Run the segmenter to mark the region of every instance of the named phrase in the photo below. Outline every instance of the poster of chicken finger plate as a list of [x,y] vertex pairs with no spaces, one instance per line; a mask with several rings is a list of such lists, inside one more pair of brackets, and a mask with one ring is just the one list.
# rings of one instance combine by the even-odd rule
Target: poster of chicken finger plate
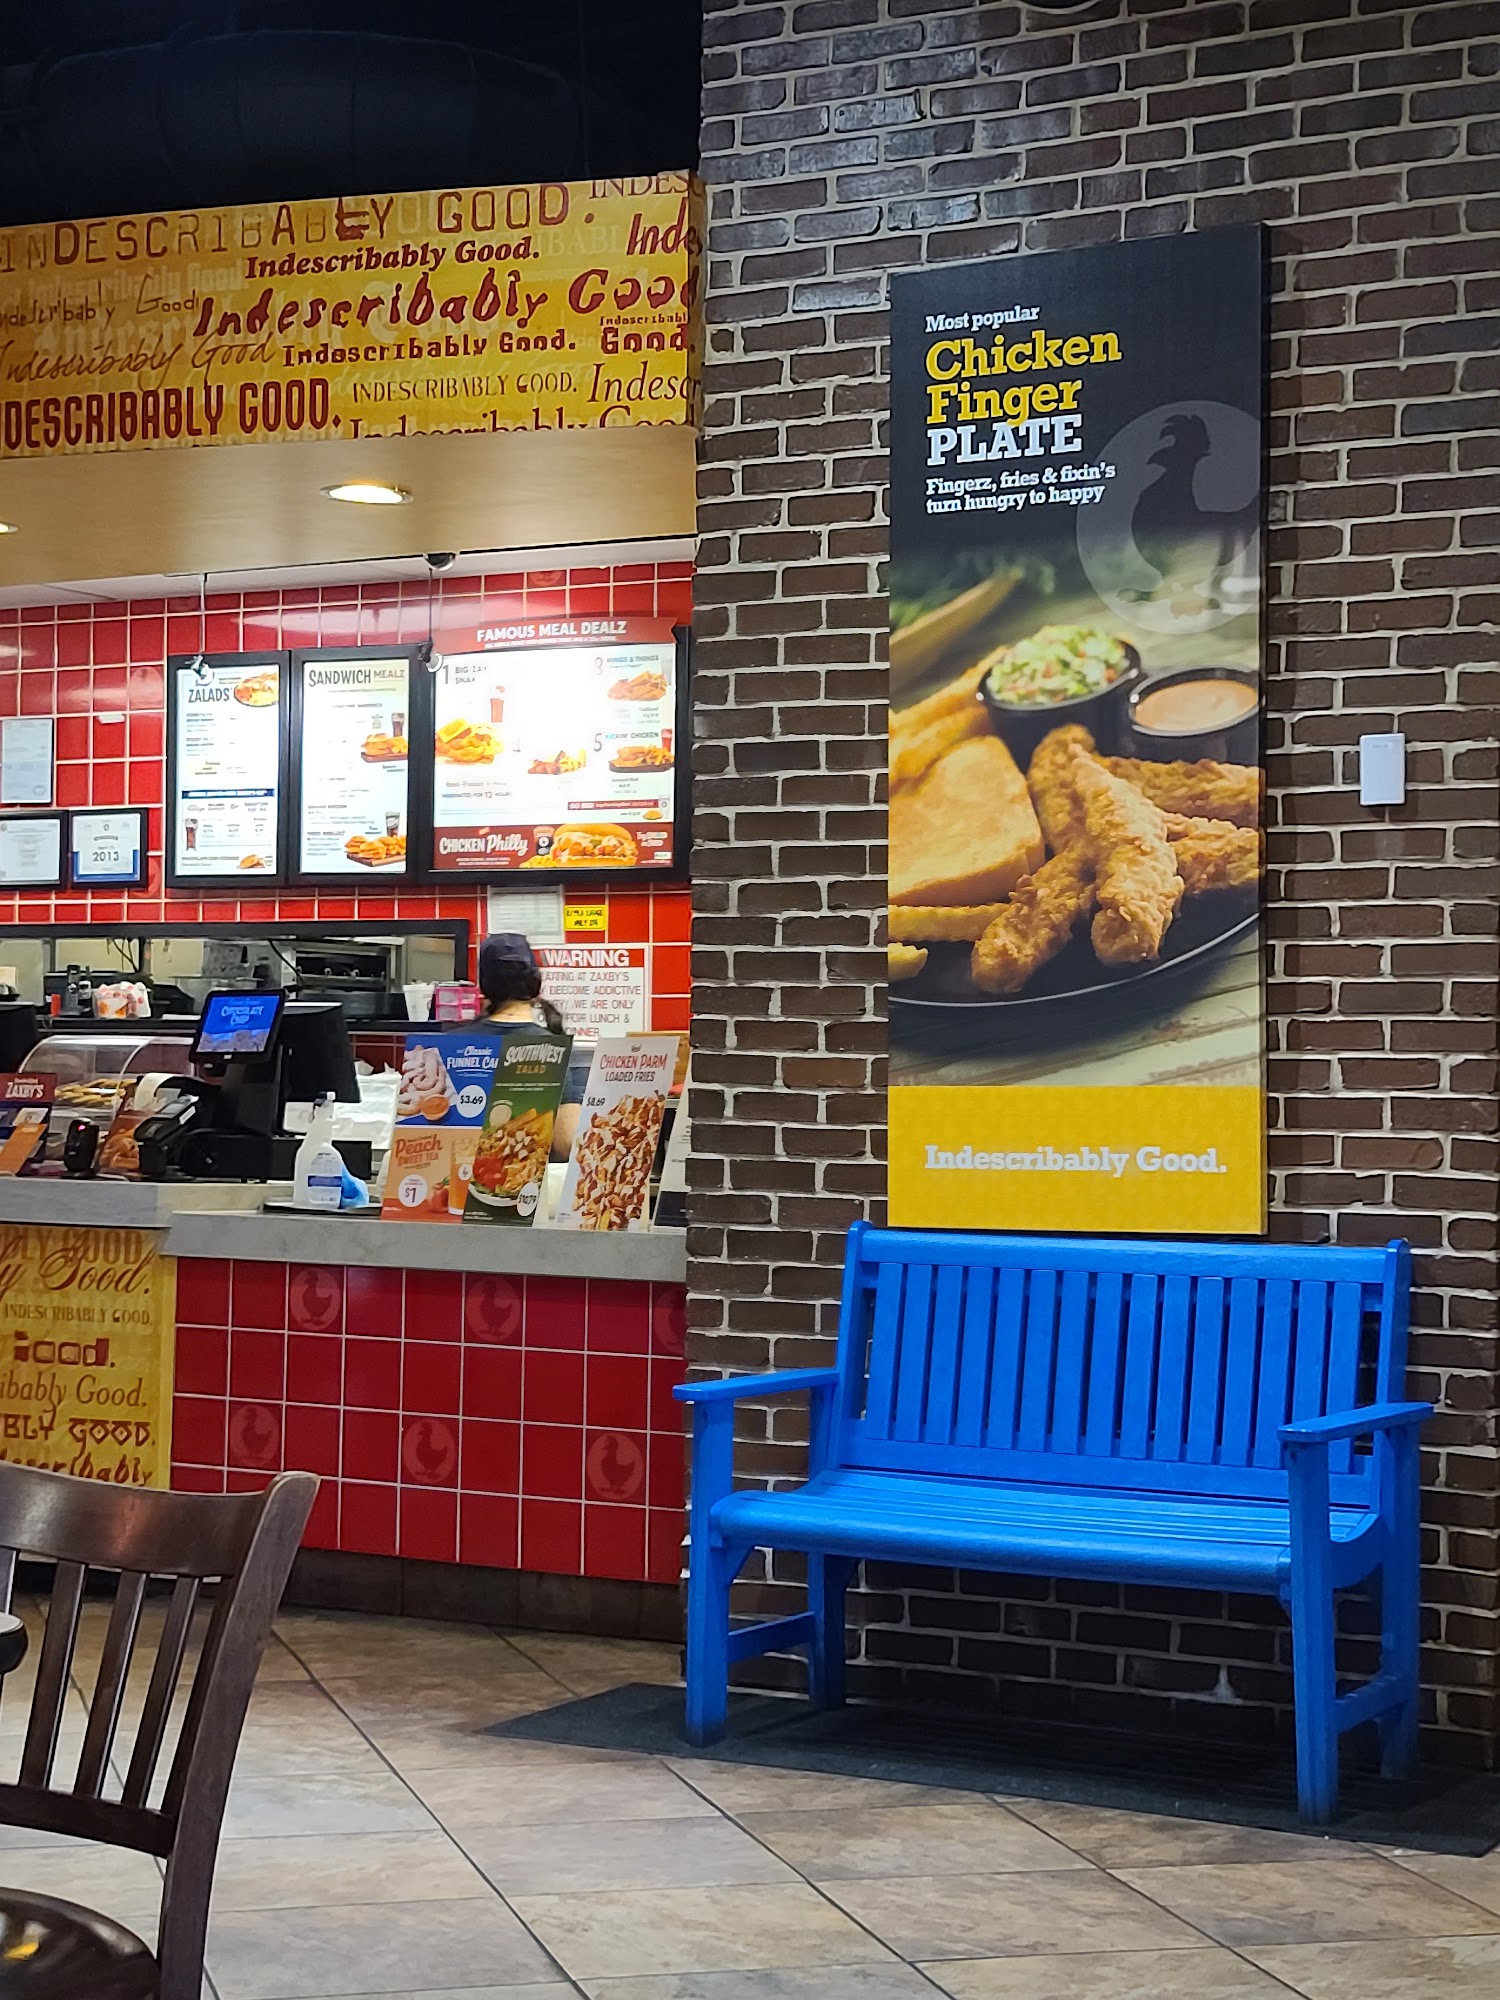
[[889,1211],[895,1225],[1150,1233],[1258,1234],[1265,1222],[1262,956],[1260,952],[1264,290],[1260,232],[1232,229],[922,271],[893,281],[890,621]]

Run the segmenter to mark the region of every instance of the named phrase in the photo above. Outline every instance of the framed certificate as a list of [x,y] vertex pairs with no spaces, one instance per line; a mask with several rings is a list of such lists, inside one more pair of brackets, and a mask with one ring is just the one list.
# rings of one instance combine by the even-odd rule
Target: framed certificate
[[67,857],[67,814],[63,812],[39,812],[35,813],[0,814],[0,890],[37,889],[57,889],[63,886]]
[[74,810],[69,817],[70,880],[74,888],[138,886],[144,884],[146,861],[146,812],[141,809],[88,808]]

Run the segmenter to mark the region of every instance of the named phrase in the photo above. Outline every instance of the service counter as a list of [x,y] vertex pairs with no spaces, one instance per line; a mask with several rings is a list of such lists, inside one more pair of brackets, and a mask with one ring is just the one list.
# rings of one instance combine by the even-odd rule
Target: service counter
[[610,1234],[259,1212],[262,1200],[285,1190],[225,1183],[0,1179],[0,1250],[40,1267],[78,1230],[132,1232],[111,1238],[112,1257],[150,1259],[160,1320],[151,1338],[172,1348],[171,1479],[176,1487],[201,1491],[245,1490],[278,1469],[309,1468],[323,1481],[306,1541],[309,1548],[572,1577],[674,1583],[679,1573],[684,1467],[683,1427],[671,1391],[683,1375],[685,1236],[681,1230]]

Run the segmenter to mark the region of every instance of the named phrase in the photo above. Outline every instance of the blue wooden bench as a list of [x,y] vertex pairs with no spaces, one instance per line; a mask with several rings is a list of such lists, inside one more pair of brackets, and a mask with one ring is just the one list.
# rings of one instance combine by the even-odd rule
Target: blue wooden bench
[[[1219,1590],[1279,1597],[1292,1619],[1299,1802],[1306,1819],[1326,1822],[1336,1808],[1339,1734],[1374,1719],[1387,1773],[1405,1771],[1415,1759],[1418,1651],[1418,1430],[1432,1406],[1402,1401],[1410,1277],[1408,1246],[1364,1249],[872,1230],[861,1223],[849,1231],[835,1366],[687,1384],[675,1393],[694,1408],[686,1731],[700,1745],[724,1731],[730,1665],[766,1651],[807,1647],[812,1698],[825,1706],[843,1700],[845,1587],[861,1558]],[[810,1477],[797,1488],[735,1490],[733,1482],[733,1403],[811,1393]],[[806,1552],[807,1611],[738,1629],[730,1626],[730,1584],[755,1547]],[[1378,1674],[1349,1693],[1337,1691],[1334,1593],[1379,1575],[1383,1648]]]

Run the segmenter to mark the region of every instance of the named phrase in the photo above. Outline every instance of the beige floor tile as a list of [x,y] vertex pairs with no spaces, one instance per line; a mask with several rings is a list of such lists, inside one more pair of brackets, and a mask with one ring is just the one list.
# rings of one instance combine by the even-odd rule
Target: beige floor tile
[[468,1829],[454,1835],[475,1864],[505,1897],[633,1889],[691,1887],[747,1883],[796,1882],[794,1871],[734,1823],[715,1817],[512,1826]]
[[1248,1948],[1247,1955],[1290,1988],[1312,2000],[1493,2000],[1500,1987],[1500,1939],[1490,1936],[1460,1936],[1427,1940],[1390,1940],[1379,1943],[1291,1945]]
[[547,1983],[557,1978],[555,1967],[501,1900],[494,1896],[454,1901],[402,1903],[391,1901],[356,1907],[227,1913],[212,1919],[206,1965],[222,2000],[317,2000],[336,1995],[410,1995],[473,1984],[499,1988]]
[[493,1770],[457,1769],[413,1773],[410,1786],[442,1823],[456,1828],[513,1826],[692,1817],[717,1820],[714,1807],[659,1763],[632,1764],[580,1763],[537,1767],[512,1780],[504,1773],[503,1762]]
[[680,1684],[682,1677],[681,1652],[678,1646],[639,1641],[604,1639],[583,1636],[528,1633],[510,1633],[509,1638],[518,1650],[578,1696],[636,1682],[652,1684]]
[[1402,1850],[1386,1850],[1387,1857],[1402,1867],[1492,1913],[1500,1914],[1500,1850],[1478,1857],[1441,1855]]
[[737,1817],[752,1812],[828,1811],[860,1806],[875,1808],[911,1805],[925,1806],[966,1801],[980,1795],[964,1791],[825,1773],[691,1758],[668,1759],[668,1767],[723,1810]]
[[286,1648],[318,1678],[353,1678],[373,1675],[387,1681],[421,1676],[440,1677],[514,1673],[521,1657],[506,1639],[484,1627],[401,1619],[296,1611],[279,1618],[276,1631]]
[[1207,1946],[1182,1950],[1079,1953],[1056,1956],[953,1960],[930,1963],[924,1970],[952,2000],[1272,2000],[1285,1990],[1273,1979],[1226,1950]]
[[884,1948],[809,1887],[797,1884],[602,1893],[593,1895],[514,1898],[516,1912],[575,1980],[786,1967],[809,1969],[890,1960]]
[[224,1830],[227,1839],[433,1830],[433,1818],[398,1776],[381,1766],[374,1774],[364,1769],[313,1775],[265,1776],[252,1771],[240,1771],[231,1786]]
[[588,2000],[934,2000],[934,1986],[918,1972],[894,1961],[869,1965],[823,1966],[806,1969],[777,1968],[585,1981],[583,1988]]
[[1350,1855],[1362,1851],[1323,1837],[1068,1804],[1008,1799],[1011,1810],[1103,1868],[1118,1869],[1182,1863],[1307,1862]]
[[870,1809],[860,1806],[831,1811],[754,1812],[741,1815],[741,1825],[813,1882],[911,1874],[928,1875],[1004,1873],[1016,1870],[1058,1870],[1089,1865],[1059,1843],[983,1797],[958,1802]]
[[162,1877],[156,1862],[148,1855],[92,1843],[7,1847],[0,1863],[0,1879],[6,1887],[84,1904],[129,1923],[132,1917],[156,1910],[162,1894]]
[[1375,1855],[1358,1854],[1309,1865],[1278,1863],[1121,1869],[1117,1875],[1223,1944],[1234,1946],[1408,1937],[1437,1937],[1500,1931],[1500,1919]]
[[220,1843],[213,1906],[220,1912],[295,1907],[376,1904],[385,1896],[403,1902],[487,1897],[491,1888],[445,1833],[434,1831],[410,1833],[369,1833],[333,1836],[293,1836],[276,1839],[229,1839]]
[[480,1729],[507,1718],[558,1704],[570,1698],[566,1689],[539,1670],[518,1658],[515,1669],[487,1676],[481,1683],[462,1677],[446,1678],[401,1675],[386,1683],[369,1677],[329,1678],[322,1683],[324,1691],[356,1727],[373,1732],[417,1726]]
[[1115,1950],[1170,1949],[1202,1942],[1192,1930],[1116,1880],[1086,1867],[1050,1873],[915,1876],[830,1883],[824,1893],[903,1957],[913,1960]]

